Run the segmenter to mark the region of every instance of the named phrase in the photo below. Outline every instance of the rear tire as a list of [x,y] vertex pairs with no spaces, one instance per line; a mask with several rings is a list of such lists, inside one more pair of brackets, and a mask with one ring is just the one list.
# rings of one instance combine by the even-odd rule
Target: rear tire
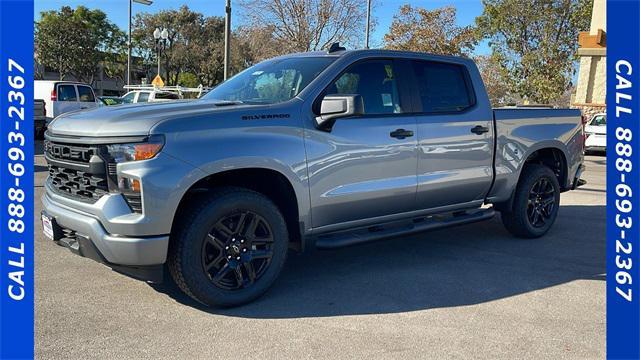
[[173,232],[168,257],[168,265],[171,276],[180,289],[194,299],[208,306],[230,307],[250,302],[265,293],[275,281],[283,267],[286,258],[288,246],[288,235],[286,223],[278,208],[265,196],[256,192],[240,188],[224,188],[212,192],[194,202],[180,216]]
[[516,236],[524,238],[535,238],[540,237],[547,233],[555,221],[559,207],[560,195],[560,187],[557,178],[552,170],[544,165],[530,164],[523,169],[514,195],[514,199],[511,209],[501,211],[502,221],[507,230]]

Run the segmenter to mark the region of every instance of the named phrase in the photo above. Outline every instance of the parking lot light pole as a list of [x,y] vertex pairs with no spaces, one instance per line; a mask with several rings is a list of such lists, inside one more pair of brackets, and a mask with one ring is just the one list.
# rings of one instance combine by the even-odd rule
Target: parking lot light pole
[[145,5],[151,5],[153,2],[153,0],[129,0],[129,7],[128,14],[129,12],[128,21],[128,40],[127,44],[128,48],[127,71],[127,85],[130,85],[131,69],[131,48],[132,26],[132,3],[134,2]]

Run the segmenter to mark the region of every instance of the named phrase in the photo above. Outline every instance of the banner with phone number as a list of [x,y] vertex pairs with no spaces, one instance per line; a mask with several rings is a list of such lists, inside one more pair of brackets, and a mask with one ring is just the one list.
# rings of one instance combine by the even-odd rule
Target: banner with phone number
[[638,216],[640,209],[640,160],[640,110],[639,106],[640,90],[640,1],[617,1],[607,2],[607,203],[607,358],[612,359],[640,359],[640,244],[639,239],[640,220]]
[[34,357],[34,316],[33,193],[33,98],[33,0],[0,0],[0,203],[0,285],[0,359],[25,359]]

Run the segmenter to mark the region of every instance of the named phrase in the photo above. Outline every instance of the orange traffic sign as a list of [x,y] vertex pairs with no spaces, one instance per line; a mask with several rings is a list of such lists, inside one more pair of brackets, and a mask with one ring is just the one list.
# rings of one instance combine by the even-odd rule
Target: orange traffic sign
[[164,86],[164,82],[160,76],[161,75],[157,75],[152,82],[152,86],[153,85],[157,87],[162,87]]

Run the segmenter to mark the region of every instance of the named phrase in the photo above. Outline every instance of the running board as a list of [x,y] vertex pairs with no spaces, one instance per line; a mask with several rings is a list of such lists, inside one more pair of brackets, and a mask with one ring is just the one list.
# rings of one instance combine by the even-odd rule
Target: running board
[[444,214],[424,216],[407,221],[395,222],[350,230],[320,235],[315,240],[315,247],[319,249],[330,249],[354,245],[383,239],[402,235],[406,235],[431,230],[477,222],[490,219],[496,214],[492,208],[469,211],[462,211]]

